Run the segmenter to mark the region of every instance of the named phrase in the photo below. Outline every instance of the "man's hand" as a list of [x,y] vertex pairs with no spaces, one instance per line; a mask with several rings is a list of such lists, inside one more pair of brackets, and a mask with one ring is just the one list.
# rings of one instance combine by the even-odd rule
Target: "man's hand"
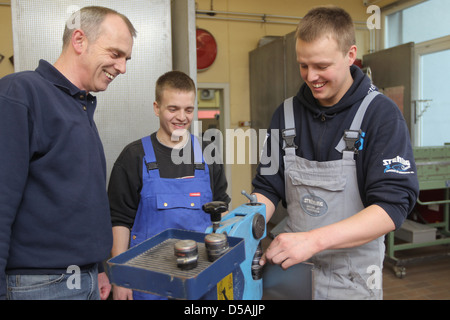
[[98,274],[98,281],[100,296],[101,300],[106,300],[108,297],[110,293],[111,289],[111,285],[109,281],[108,277],[105,272],[102,272]]
[[130,289],[118,286],[115,285],[113,288],[113,299],[116,300],[133,300],[133,298],[132,289]]
[[260,260],[260,264],[264,265],[267,261],[271,263],[280,265],[284,270],[294,265],[307,260],[313,256],[316,252],[313,248],[316,246],[309,232],[299,232],[297,233],[283,233],[279,235],[273,240]]
[[272,242],[260,260],[262,265],[268,261],[271,263],[278,264],[284,269],[286,269],[293,265],[307,260],[319,252],[330,249],[352,248],[369,242],[394,230],[395,226],[393,221],[383,208],[377,205],[371,205],[358,213],[348,218],[332,224],[306,232],[288,233],[283,233],[277,236]]

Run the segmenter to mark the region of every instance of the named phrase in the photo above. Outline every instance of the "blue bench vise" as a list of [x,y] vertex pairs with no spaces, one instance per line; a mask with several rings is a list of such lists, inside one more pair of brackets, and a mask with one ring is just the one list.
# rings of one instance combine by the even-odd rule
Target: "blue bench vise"
[[[211,215],[212,225],[206,229],[205,233],[174,229],[168,229],[119,255],[109,260],[107,266],[111,283],[120,286],[163,296],[170,299],[205,300],[260,300],[263,294],[262,269],[259,265],[259,259],[262,254],[262,250],[260,242],[266,235],[265,205],[257,202],[254,198],[243,192],[251,201],[240,206],[222,217],[222,213],[228,209],[226,204],[222,202],[211,202],[203,206],[204,211]],[[187,243],[195,245],[195,255],[184,256],[183,250],[177,252],[180,242]]]

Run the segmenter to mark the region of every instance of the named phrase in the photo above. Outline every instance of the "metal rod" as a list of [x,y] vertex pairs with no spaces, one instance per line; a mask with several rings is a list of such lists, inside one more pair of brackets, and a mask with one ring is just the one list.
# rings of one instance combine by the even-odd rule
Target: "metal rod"
[[394,245],[395,251],[406,250],[410,249],[419,248],[430,246],[442,245],[446,244],[450,244],[450,238],[445,238],[443,239],[435,239],[437,240],[421,243],[406,243]]
[[[294,22],[280,21],[263,19],[259,20],[260,19],[250,19],[238,18],[222,17],[202,16],[198,19],[215,20],[231,21],[242,22],[251,22],[262,23],[283,24],[294,25],[298,25],[298,22]],[[367,28],[360,27],[356,27],[357,30],[367,30]]]
[[233,15],[252,16],[263,16],[276,18],[293,19],[301,19],[302,17],[293,16],[275,15],[266,14],[252,13],[233,12],[221,11],[201,10],[197,10],[197,13],[204,14],[209,14],[207,15],[216,14]]
[[[293,24],[295,23],[283,22],[281,21],[267,20],[268,18],[285,19],[296,20],[295,24],[304,17],[293,16],[277,15],[254,13],[232,12],[223,11],[205,10],[196,10],[196,14],[202,15],[202,18],[212,19],[229,20],[243,21],[256,22],[280,23],[289,24]],[[243,20],[242,18],[226,18],[216,17],[217,14],[222,15],[244,16],[253,17],[259,17],[262,19],[247,19]],[[355,24],[362,24],[366,25],[366,22],[354,21]],[[203,17],[203,15],[207,15],[210,17]]]
[[222,17],[202,16],[201,19],[218,20],[232,21],[243,22],[249,22],[264,23],[283,24],[296,25],[299,23],[295,22],[277,21],[261,19],[252,19],[238,18]]

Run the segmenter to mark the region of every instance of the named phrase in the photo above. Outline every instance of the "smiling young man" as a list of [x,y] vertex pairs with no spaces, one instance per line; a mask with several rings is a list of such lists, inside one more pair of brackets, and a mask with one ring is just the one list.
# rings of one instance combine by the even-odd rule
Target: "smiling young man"
[[[285,230],[273,240],[261,259],[261,264],[268,263],[280,264],[284,268],[308,260],[314,263],[314,299],[382,299],[381,271],[383,267],[384,251],[384,235],[400,226],[413,208],[418,194],[418,184],[408,128],[399,109],[391,100],[379,93],[368,77],[357,67],[353,65],[357,52],[353,23],[348,13],[337,7],[326,6],[312,9],[300,22],[296,33],[296,53],[301,75],[305,82],[296,96],[285,101],[275,112],[270,125],[270,130],[280,130],[279,153],[271,155],[272,139],[267,139],[266,153],[279,164],[279,171],[272,175],[261,174],[261,163],[253,183],[258,200],[266,204],[268,220],[271,217],[280,199],[287,208],[288,216]],[[391,160],[403,163],[395,171],[386,166]],[[265,158],[262,162],[270,167],[270,162]]]
[[[107,299],[111,287],[102,267],[103,260],[107,259],[112,245],[112,239],[108,200],[106,191],[106,164],[102,144],[93,118],[97,99],[90,93],[106,90],[113,78],[125,72],[125,63],[131,56],[133,41],[136,31],[128,19],[115,11],[104,7],[86,7],[75,13],[79,17],[80,25],[71,28],[65,27],[62,53],[54,65],[41,59],[37,70],[21,72],[9,75],[0,80],[0,108],[2,115],[0,122],[0,256],[0,298],[15,299]],[[75,270],[81,281],[74,286],[70,278]]]
[[330,107],[338,103],[354,82],[348,67],[352,65],[356,58],[356,46],[353,45],[349,48],[342,50],[339,46],[338,42],[330,35],[325,35],[311,42],[306,41],[299,38],[296,41],[296,46],[297,58],[300,68],[300,73],[315,98],[321,106]]
[[[227,184],[222,164],[205,163],[199,141],[188,130],[193,120],[196,91],[195,85],[190,77],[180,71],[171,71],[161,76],[156,82],[154,109],[155,115],[159,118],[160,126],[158,130],[150,135],[134,142],[125,147],[115,163],[111,175],[108,189],[113,229],[113,243],[112,256],[116,256],[129,248],[169,228],[175,228],[203,232],[211,225],[210,215],[202,211],[202,205],[211,201],[223,201],[229,203],[230,199],[226,192]],[[155,300],[164,298],[116,286],[113,290],[113,297],[118,300],[135,299],[144,299]],[[184,162],[178,163],[179,158],[188,159]],[[175,153],[177,157],[177,162],[172,158]]]

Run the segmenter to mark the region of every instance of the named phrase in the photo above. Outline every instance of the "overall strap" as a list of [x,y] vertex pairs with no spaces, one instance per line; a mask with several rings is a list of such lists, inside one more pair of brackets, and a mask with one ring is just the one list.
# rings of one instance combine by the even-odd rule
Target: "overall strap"
[[194,152],[194,165],[196,170],[204,170],[208,170],[207,166],[205,166],[205,162],[203,156],[202,149],[198,140],[197,137],[192,134],[191,135],[191,139]]
[[[144,166],[143,171],[148,171],[158,169],[158,165],[156,161],[156,158],[150,136],[148,136],[141,139],[143,145],[144,151]],[[191,134],[191,144],[193,148],[194,154],[194,166],[196,170],[204,170],[209,171],[207,167],[203,158],[202,149],[198,140],[195,136]]]
[[146,168],[147,171],[155,169],[158,169],[158,164],[157,166],[156,158],[151,140],[151,136],[147,136],[141,139],[144,150],[144,164]]
[[296,135],[293,107],[293,98],[295,97],[290,97],[284,101],[284,107],[283,105],[284,110],[285,128],[282,132],[282,137],[284,141],[283,144],[283,148],[285,151],[286,155],[295,155],[295,150],[297,147],[294,142]]
[[365,114],[370,104],[375,97],[380,93],[377,91],[372,91],[365,97],[358,110],[349,129],[345,131],[343,136],[335,148],[337,151],[341,153],[345,151],[350,151],[357,154],[359,150],[355,147],[355,143],[361,138],[361,124]]

